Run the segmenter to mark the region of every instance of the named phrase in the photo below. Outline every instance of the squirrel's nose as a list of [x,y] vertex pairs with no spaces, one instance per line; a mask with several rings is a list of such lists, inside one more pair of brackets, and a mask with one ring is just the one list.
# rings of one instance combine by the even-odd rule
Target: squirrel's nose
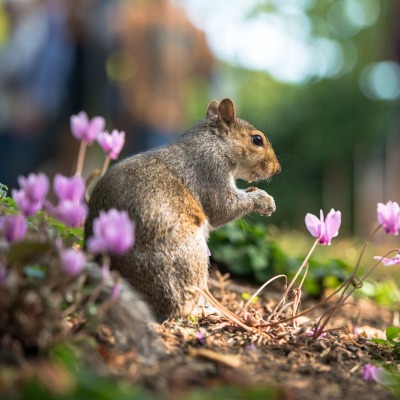
[[275,166],[275,172],[273,173],[278,174],[281,172],[281,166],[278,162]]

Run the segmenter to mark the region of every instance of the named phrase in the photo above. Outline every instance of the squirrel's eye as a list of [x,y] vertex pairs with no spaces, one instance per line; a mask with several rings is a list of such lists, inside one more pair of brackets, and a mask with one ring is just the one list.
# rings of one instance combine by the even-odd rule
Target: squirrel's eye
[[252,138],[252,142],[257,146],[263,146],[263,140],[261,136],[259,135],[253,135]]

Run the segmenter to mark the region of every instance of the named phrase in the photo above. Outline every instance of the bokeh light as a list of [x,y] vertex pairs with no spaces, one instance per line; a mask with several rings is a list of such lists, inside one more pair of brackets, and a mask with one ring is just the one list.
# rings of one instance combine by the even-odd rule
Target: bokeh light
[[368,65],[369,66],[365,67],[360,75],[360,87],[363,93],[368,97],[375,100],[395,100],[400,98],[400,64],[392,61],[384,61]]
[[347,19],[355,28],[362,29],[369,27],[376,23],[380,14],[380,2],[377,0],[346,0],[344,3],[344,9]]

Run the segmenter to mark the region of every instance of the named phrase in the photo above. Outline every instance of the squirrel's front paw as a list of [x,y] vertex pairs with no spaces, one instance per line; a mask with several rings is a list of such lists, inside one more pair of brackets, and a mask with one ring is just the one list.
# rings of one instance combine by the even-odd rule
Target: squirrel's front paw
[[251,195],[254,202],[254,206],[253,210],[261,215],[270,216],[276,209],[275,201],[273,197],[269,195],[264,191],[255,187],[250,187],[245,191]]

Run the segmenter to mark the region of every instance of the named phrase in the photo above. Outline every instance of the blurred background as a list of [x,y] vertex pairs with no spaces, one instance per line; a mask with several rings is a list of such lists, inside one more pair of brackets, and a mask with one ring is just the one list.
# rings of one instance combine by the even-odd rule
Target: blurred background
[[[321,207],[326,213],[332,208],[342,211],[342,233],[365,235],[376,222],[376,202],[400,201],[400,2],[391,0],[251,0],[244,2],[226,0],[198,1],[194,0],[4,0],[0,2],[0,182],[14,188],[18,175],[41,170],[52,176],[57,172],[73,174],[79,143],[72,138],[69,127],[69,116],[85,109],[89,116],[102,115],[107,119],[107,128],[125,130],[128,139],[122,156],[165,144],[204,117],[208,101],[230,96],[235,102],[239,116],[248,120],[269,137],[282,164],[282,173],[264,187],[277,201],[277,211],[268,221],[284,229],[303,227],[305,213],[318,214]],[[102,165],[101,151],[92,145],[88,167]]]

